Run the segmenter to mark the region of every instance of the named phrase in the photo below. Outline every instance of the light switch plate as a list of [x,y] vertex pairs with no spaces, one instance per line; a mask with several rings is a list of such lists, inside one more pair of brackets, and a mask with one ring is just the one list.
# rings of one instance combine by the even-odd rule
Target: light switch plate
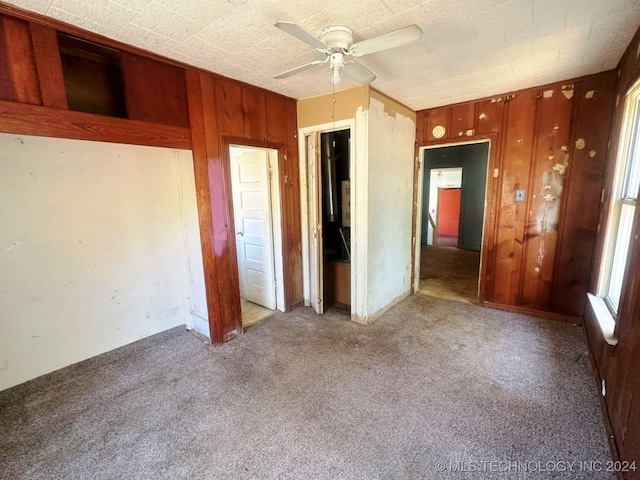
[[515,198],[516,202],[521,202],[525,201],[525,190],[516,190],[516,196]]

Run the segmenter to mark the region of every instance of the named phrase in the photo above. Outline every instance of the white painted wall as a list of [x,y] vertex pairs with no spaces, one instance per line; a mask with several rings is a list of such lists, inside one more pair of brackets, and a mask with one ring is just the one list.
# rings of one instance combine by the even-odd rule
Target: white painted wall
[[366,278],[367,284],[365,321],[410,292],[411,270],[413,185],[415,130],[415,121],[399,113],[392,116],[385,111],[384,104],[372,97],[369,104],[368,120],[367,190],[366,194],[367,206],[367,265]]
[[[462,168],[458,167],[456,168],[451,168],[431,169],[430,174],[429,200],[428,207],[432,217],[437,225],[438,199],[438,188],[461,188],[462,182]],[[428,245],[433,245],[433,228],[429,222],[427,222]]]
[[191,152],[148,147],[0,134],[0,390],[176,326],[192,324],[208,335],[207,323],[191,316],[192,312],[207,318]]
[[[415,136],[415,113],[394,101],[368,89],[354,92],[355,102],[343,102],[342,98],[336,99],[342,113],[339,121],[318,125],[313,124],[325,104],[331,106],[330,99],[311,99],[297,103],[299,123],[305,126],[299,130],[303,243],[302,241],[305,304],[313,304],[314,291],[311,284],[315,274],[309,258],[314,254],[308,232],[313,229],[309,214],[308,159],[314,156],[314,149],[304,143],[307,134],[351,128],[351,252],[352,264],[351,287],[351,311],[353,320],[360,323],[368,323],[392,304],[410,293],[412,237],[413,180]],[[353,111],[356,117],[342,120]],[[332,112],[325,109],[327,116]]]

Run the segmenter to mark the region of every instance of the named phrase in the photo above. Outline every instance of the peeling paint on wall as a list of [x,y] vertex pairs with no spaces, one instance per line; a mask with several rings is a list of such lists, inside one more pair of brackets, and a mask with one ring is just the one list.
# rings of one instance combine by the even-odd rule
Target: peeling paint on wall
[[[545,248],[545,235],[556,230],[559,216],[560,200],[564,188],[563,177],[567,165],[558,163],[544,173],[542,180],[543,187],[541,197],[543,201],[539,204],[535,224],[534,233],[539,234],[539,246],[537,254],[537,263],[536,272],[539,273],[546,253]],[[536,198],[536,194],[532,197]],[[530,212],[531,216],[534,213]]]
[[586,92],[585,97],[586,99],[590,99],[594,98],[595,91],[594,90],[590,90]]
[[475,130],[474,129],[470,129],[466,131],[466,136],[473,136],[475,132]]
[[481,120],[483,120],[487,118],[487,117],[485,113],[481,113],[478,118]]
[[[367,256],[358,268],[356,275],[362,274],[364,283],[357,289],[367,294],[355,314],[368,323],[376,313],[409,292],[411,287],[412,217],[413,195],[414,151],[416,128],[415,117],[404,116],[399,110],[395,115],[389,115],[387,103],[395,103],[387,98],[376,99],[372,96],[369,101],[367,144],[368,155],[361,165],[366,172],[366,184],[359,184],[359,189],[365,197],[366,204],[359,207],[360,214],[380,216],[385,222],[368,221],[366,230],[358,234],[358,239],[364,240],[364,245],[359,248]],[[355,171],[359,172],[357,164]]]
[[578,138],[575,143],[576,149],[581,150],[585,148],[586,144],[585,140],[582,138]]
[[568,152],[568,147],[565,145],[564,145],[560,147],[563,152]]
[[597,154],[596,151],[592,150],[589,152],[589,156],[592,158],[594,158],[596,155]]
[[574,89],[570,89],[566,90],[562,90],[562,94],[568,99],[572,99],[572,98],[574,94]]
[[554,89],[544,90],[542,97],[543,95],[543,98],[552,98],[554,93]]

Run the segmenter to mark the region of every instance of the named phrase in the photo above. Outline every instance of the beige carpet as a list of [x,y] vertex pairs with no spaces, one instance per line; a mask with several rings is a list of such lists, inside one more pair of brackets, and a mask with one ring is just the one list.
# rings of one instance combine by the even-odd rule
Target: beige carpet
[[[616,480],[610,471],[550,471],[558,461],[611,461],[585,341],[580,327],[415,294],[401,302],[368,327],[349,322],[349,315],[333,309],[322,317],[305,307],[287,313],[277,312],[225,345],[210,346],[179,327],[0,393],[0,478],[15,480],[83,479],[224,480],[229,479],[402,480]],[[511,471],[481,469],[501,461],[511,462]],[[516,471],[540,465],[547,471]]]
[[449,246],[437,246],[423,245],[421,252],[420,288],[419,293],[435,297],[475,304],[478,300],[478,280],[480,256],[480,252],[468,251]]

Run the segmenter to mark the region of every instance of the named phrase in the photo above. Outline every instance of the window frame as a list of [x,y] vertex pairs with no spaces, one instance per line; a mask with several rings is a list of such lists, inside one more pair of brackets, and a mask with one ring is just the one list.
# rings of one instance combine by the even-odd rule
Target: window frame
[[[630,88],[625,96],[625,103],[623,121],[618,146],[613,184],[609,200],[610,207],[606,226],[604,246],[597,290],[598,296],[602,298],[615,321],[617,316],[622,289],[628,264],[630,246],[633,229],[633,220],[637,203],[639,173],[633,171],[640,168],[640,80]],[[618,248],[621,234],[626,226],[627,238],[622,239],[625,246],[621,263],[619,256],[620,252]],[[620,287],[612,292],[612,279],[617,279],[616,285]],[[625,208],[627,211],[627,223],[622,223]],[[632,207],[630,216],[627,207]],[[631,190],[635,190],[633,198]]]

